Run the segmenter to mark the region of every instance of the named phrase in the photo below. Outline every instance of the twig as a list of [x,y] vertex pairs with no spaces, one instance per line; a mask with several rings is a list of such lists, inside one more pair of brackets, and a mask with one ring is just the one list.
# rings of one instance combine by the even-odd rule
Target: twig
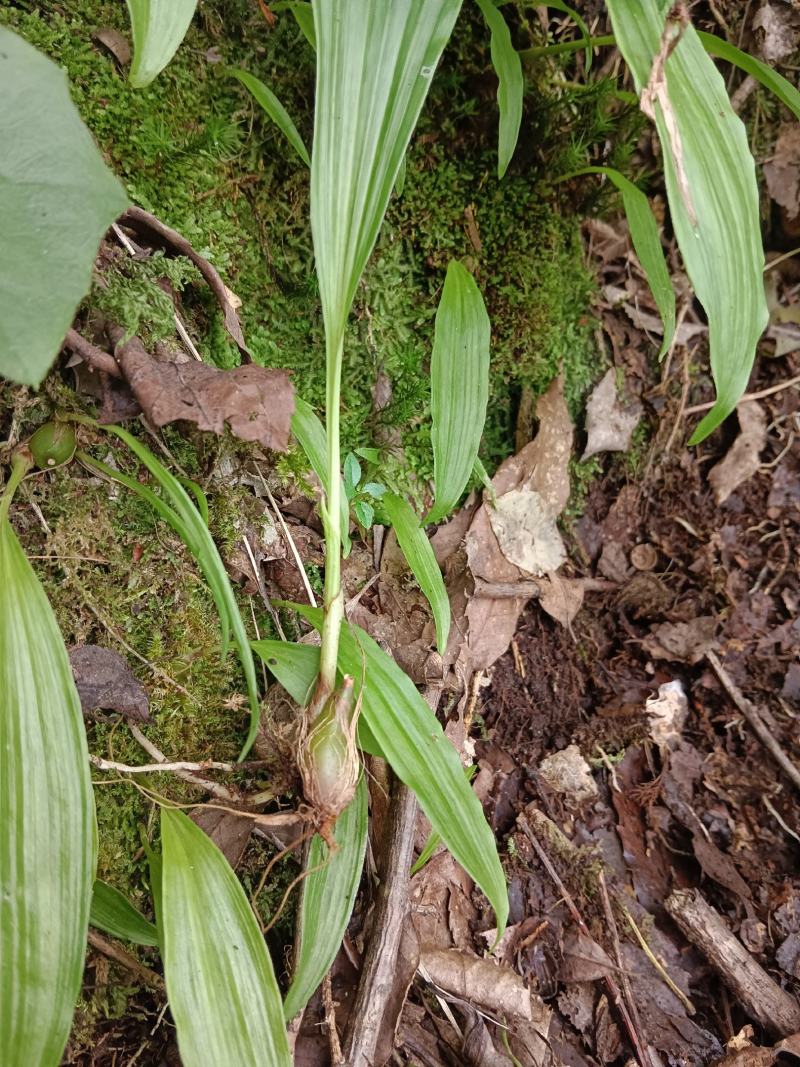
[[93,344],[84,338],[72,327],[67,332],[63,344],[83,359],[85,363],[94,369],[106,373],[111,377],[122,378],[122,372],[114,357]]
[[268,595],[261,576],[260,570],[256,561],[246,532],[242,538],[252,569],[254,579],[263,602],[281,639],[285,642],[287,639],[282,627],[279,616]]
[[[520,814],[517,819],[518,824],[528,838],[542,863],[563,898],[574,921],[583,935],[591,939],[591,935],[572,897],[529,824],[525,814]],[[616,1007],[627,1031],[636,1056],[641,1067],[649,1067],[649,1061],[642,1046],[629,1012],[614,979],[608,974],[603,980],[609,995]]]
[[[737,403],[759,400],[778,393],[794,386],[800,384],[800,374],[785,382],[766,388],[756,392],[744,394]],[[709,410],[714,407],[714,401],[688,407],[683,410],[682,415],[686,416],[703,412]]]
[[761,717],[757,709],[740,691],[714,652],[710,651],[706,654],[708,660],[728,694],[751,727],[758,738],[790,780],[800,791],[800,769],[790,760]]
[[695,1014],[695,1009],[693,1003],[683,992],[672,979],[651,949],[630,912],[623,902],[618,897],[618,901],[639,944],[650,962],[673,993],[682,1003],[690,1016]]
[[[231,804],[237,803],[239,798],[224,786],[220,784],[198,776],[186,769],[173,772],[185,781],[202,789],[219,799]],[[159,764],[165,764],[169,761],[156,745],[151,742],[135,724],[129,722],[128,726],[132,735],[142,748]]]
[[259,466],[255,464],[256,469],[274,513],[278,520],[290,550],[291,551],[310,603],[313,607],[317,607],[317,601],[298,550],[280,510]]
[[228,773],[267,766],[269,761],[260,760],[237,764],[209,760],[200,762],[181,761],[136,765],[129,765],[114,761],[106,760],[90,754],[89,759],[92,765],[99,770],[131,774],[172,773],[180,771],[187,771],[200,772],[214,770]]
[[330,1054],[332,1067],[341,1067],[345,1062],[343,1057],[336,1024],[335,1004],[333,998],[331,976],[329,972],[322,981],[322,996],[330,1048]]
[[[636,1029],[637,1035],[642,1035],[642,1026],[637,1004],[630,981],[622,954],[619,934],[612,906],[610,901],[604,873],[602,869],[598,872],[598,880],[604,912],[610,933],[620,977],[622,991],[630,1013],[632,1022]],[[644,1048],[644,1043],[640,1037],[640,1043]]]
[[88,932],[88,943],[95,949],[132,972],[145,984],[159,990],[164,990],[164,982],[162,977],[139,961],[119,946],[115,944],[96,931],[90,928]]

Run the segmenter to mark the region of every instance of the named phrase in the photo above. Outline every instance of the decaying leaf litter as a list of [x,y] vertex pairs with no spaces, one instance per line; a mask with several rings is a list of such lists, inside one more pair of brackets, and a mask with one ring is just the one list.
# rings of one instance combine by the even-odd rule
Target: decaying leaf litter
[[[349,618],[393,652],[417,683],[435,689],[451,739],[477,770],[473,784],[506,851],[511,924],[495,946],[491,911],[449,854],[440,850],[409,882],[400,921],[399,961],[385,996],[375,1063],[611,1063],[632,1053],[641,1063],[770,1062],[796,1054],[800,1015],[794,995],[800,975],[800,921],[797,903],[798,792],[757,739],[742,708],[749,707],[785,756],[797,763],[795,716],[800,688],[796,545],[800,480],[796,447],[798,391],[777,388],[799,374],[791,327],[773,338],[778,359],[760,361],[749,392],[770,394],[741,402],[736,425],[695,452],[684,448],[692,407],[707,400],[702,385],[683,390],[695,345],[703,344],[704,324],[688,305],[661,382],[651,360],[658,319],[620,224],[612,225],[617,253],[596,261],[608,304],[600,303],[598,343],[613,363],[574,424],[557,377],[536,404],[536,436],[494,474],[493,493],[475,497],[432,540],[445,577],[454,621],[446,649],[435,650],[435,629],[424,599],[409,581],[391,532],[356,545],[344,573]],[[296,1063],[330,1063],[330,1019],[346,1035],[380,873],[391,867],[385,793],[378,765],[370,767],[376,877],[366,880],[329,988],[310,1004],[295,1042]],[[237,459],[232,472],[263,506],[236,566],[257,593],[303,599],[289,540],[268,511],[259,466]],[[242,819],[258,775],[246,771],[230,779],[231,803],[193,816],[237,862],[251,830],[222,834],[223,818],[288,845],[298,837],[292,821]],[[272,483],[284,519],[304,561],[319,562],[319,517],[307,498]],[[142,709],[142,695],[106,662],[83,711]],[[237,433],[230,409],[208,400],[188,362],[164,363],[205,416]],[[580,452],[603,457],[579,519],[568,511]],[[288,740],[276,705],[256,756],[272,762]],[[775,283],[779,309],[795,306],[795,281],[789,261]],[[137,401],[156,426],[187,417],[184,394],[174,397],[177,413],[161,420],[134,388]],[[91,343],[108,355],[114,327],[100,323]],[[783,173],[770,194],[791,222]],[[411,844],[420,852],[430,829],[419,817]],[[290,404],[279,403],[280,433],[285,443]],[[146,688],[155,681],[147,666],[130,661]],[[757,27],[767,34],[772,23],[765,3]],[[641,418],[650,440],[631,439]],[[244,424],[256,421],[254,406],[245,408]],[[787,159],[786,136],[775,157]]]

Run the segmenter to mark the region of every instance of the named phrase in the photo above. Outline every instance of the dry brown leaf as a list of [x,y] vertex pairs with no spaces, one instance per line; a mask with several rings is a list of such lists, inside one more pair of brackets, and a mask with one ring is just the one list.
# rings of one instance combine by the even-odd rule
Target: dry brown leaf
[[737,406],[737,415],[739,420],[740,432],[724,459],[714,466],[709,473],[709,481],[715,492],[717,503],[721,504],[744,482],[754,475],[760,467],[760,454],[766,445],[767,437],[767,418],[762,408],[757,401],[744,401]]
[[215,808],[201,807],[190,813],[190,818],[204,831],[223,853],[231,866],[235,869],[241,861],[248,844],[255,824],[251,818]]
[[470,1003],[500,1016],[531,1021],[533,1017],[532,1000],[538,999],[519,975],[509,969],[500,966],[491,960],[481,958],[476,955],[454,949],[446,950],[423,947],[420,953],[420,972],[441,989]]
[[159,427],[175,421],[190,421],[200,429],[222,434],[227,425],[234,436],[246,441],[255,441],[272,450],[284,452],[288,447],[291,419],[294,412],[294,387],[287,373],[250,364],[223,371],[201,363],[162,363],[151,357],[136,337],[116,346],[116,357],[135,397],[148,419]]
[[641,418],[641,407],[637,404],[623,407],[618,396],[616,385],[616,371],[610,368],[593,391],[587,404],[586,415],[587,442],[581,462],[601,452],[629,450],[632,435]]
[[489,507],[488,516],[498,544],[506,559],[528,574],[538,577],[557,570],[566,559],[566,553],[555,517],[549,512],[542,497],[534,490],[521,489],[510,491],[497,499],[496,507]]
[[774,64],[790,56],[798,48],[798,28],[800,24],[800,14],[789,5],[781,0],[763,0],[762,5],[752,21],[760,47],[762,56],[767,63]]
[[687,622],[663,623],[653,627],[650,635],[643,639],[642,645],[649,655],[655,659],[694,664],[700,661],[715,645],[718,620],[715,616],[699,616]]
[[69,650],[70,664],[84,715],[100,710],[117,712],[127,718],[140,722],[149,722],[149,700],[146,690],[132,672],[124,658],[113,650],[93,645],[82,645]]
[[539,590],[539,604],[543,610],[563,626],[569,628],[573,620],[583,605],[585,587],[583,579],[565,578],[556,573],[552,573],[538,580]]
[[591,982],[603,978],[615,976],[617,969],[601,945],[592,938],[575,929],[570,929],[564,940],[562,960],[559,969],[559,980],[569,983]]
[[103,45],[117,61],[120,67],[125,67],[130,63],[132,54],[129,40],[119,31],[110,27],[105,27],[97,30],[93,35],[93,39]]
[[764,163],[764,173],[769,193],[772,199],[786,210],[787,219],[795,219],[800,211],[800,126],[795,122],[782,125],[779,134],[772,157]]

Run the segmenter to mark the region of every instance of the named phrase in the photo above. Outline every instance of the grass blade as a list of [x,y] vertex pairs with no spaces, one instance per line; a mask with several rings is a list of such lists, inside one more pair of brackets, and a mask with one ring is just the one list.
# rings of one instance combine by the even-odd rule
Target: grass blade
[[640,189],[614,168],[603,166],[591,166],[575,172],[575,176],[586,174],[604,174],[621,193],[632,242],[646,276],[664,326],[663,339],[659,354],[659,359],[666,353],[672,342],[676,325],[676,304],[674,291],[665,259],[656,220],[647,197]]
[[159,943],[158,931],[155,926],[138,911],[120,891],[104,882],[97,880],[94,884],[92,896],[89,921],[92,926],[104,931],[114,937],[140,945],[157,947]]
[[[295,397],[295,408],[291,424],[292,432],[302,447],[312,468],[319,479],[328,498],[327,480],[328,450],[325,427],[310,405],[299,397]],[[346,557],[350,549],[348,501],[343,491],[340,498],[340,517],[343,552]]]
[[[414,791],[424,812],[452,854],[483,891],[495,911],[499,936],[505,926],[508,914],[508,899],[504,874],[498,858],[494,836],[485,819],[480,803],[468,784],[456,751],[445,735],[440,723],[409,678],[366,632],[355,626],[344,625],[339,646],[339,670],[359,680],[365,667],[361,715],[397,776]],[[302,605],[290,605],[319,630],[322,624],[322,611]]]
[[712,55],[732,63],[750,75],[772,93],[793,112],[796,117],[800,120],[800,93],[795,86],[771,67],[721,38],[709,33],[697,31],[698,36],[704,48]]
[[450,261],[436,317],[431,369],[432,446],[434,455],[435,503],[425,523],[440,521],[456,506],[472,474],[482,435],[488,399],[490,324],[481,294],[472,276],[460,262]]
[[[700,442],[732,412],[745,389],[753,363],[756,345],[768,319],[762,276],[764,259],[760,233],[758,188],[745,128],[731,107],[722,78],[692,26],[686,26],[666,61],[666,86],[656,93],[655,116],[663,151],[668,200],[677,239],[691,282],[708,318],[712,372],[718,393],[715,405],[693,433],[690,443]],[[646,87],[665,32],[664,5],[657,0],[609,0],[608,6],[618,45],[632,71],[640,96]]]
[[250,720],[248,734],[239,758],[243,760],[252,745],[258,730],[260,710],[256,674],[247,634],[225,566],[202,514],[195,505],[180,481],[167,470],[146,446],[122,427],[108,425],[101,428],[121,439],[152,475],[168,499],[163,499],[134,479],[84,454],[82,459],[111,478],[120,482],[146,500],[183,540],[207,581],[220,617],[223,655],[227,654],[231,631],[246,679],[250,709]]
[[81,983],[96,857],[96,834],[94,806],[82,712],[64,644],[49,602],[13,531],[7,517],[10,494],[0,501],[0,832],[0,1062],[5,1067],[56,1067],[61,1061]]
[[451,617],[449,600],[440,569],[435,557],[432,547],[411,506],[397,495],[389,493],[382,497],[382,506],[390,521],[401,549],[423,593],[430,604],[435,623],[437,645],[440,655],[444,654],[449,634]]
[[330,968],[342,942],[353,908],[363,867],[367,837],[367,788],[362,774],[355,796],[337,821],[334,835],[339,847],[333,854],[318,835],[313,838],[305,868],[310,872],[304,881],[299,924],[300,944],[293,980],[284,1001],[284,1015],[287,1021],[294,1017],[307,1003]]
[[316,39],[312,6],[307,0],[283,0],[270,6],[275,14],[282,10],[290,10],[297,24],[310,46],[316,51]]
[[197,5],[197,0],[127,0],[134,43],[134,56],[129,77],[131,84],[138,89],[147,86],[168,64],[180,45],[189,27]]
[[498,178],[502,179],[513,156],[517,144],[522,117],[524,88],[521,58],[513,46],[509,29],[504,17],[492,0],[476,0],[490,31],[490,46],[492,63],[498,78],[497,98],[500,115],[498,143]]
[[264,82],[244,70],[237,68],[231,68],[228,73],[239,80],[250,92],[256,101],[282,132],[306,166],[310,167],[310,159],[302,138],[288,112],[280,101]]
[[200,828],[179,810],[162,809],[161,822],[163,853],[161,914],[164,970],[170,1008],[176,1025],[181,1062],[187,1067],[268,1064],[272,1067],[291,1067],[281,999],[269,953],[242,886],[222,853]]

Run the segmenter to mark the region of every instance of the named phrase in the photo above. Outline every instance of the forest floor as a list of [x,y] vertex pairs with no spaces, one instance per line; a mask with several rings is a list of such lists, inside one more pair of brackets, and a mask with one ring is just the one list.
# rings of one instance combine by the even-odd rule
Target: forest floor
[[[646,179],[655,206],[663,205],[657,146],[636,108],[619,99],[620,57],[609,49],[588,77],[580,54],[530,65],[519,151],[503,183],[496,180],[496,86],[480,21],[465,9],[409,151],[404,189],[395,197],[358,294],[347,341],[343,411],[344,449],[371,448],[363,475],[428,504],[432,471],[428,366],[437,298],[449,259],[466,260],[483,290],[493,327],[490,409],[481,457],[498,490],[549,487],[558,496],[565,563],[549,581],[525,585],[494,537],[479,484],[433,542],[450,589],[458,641],[439,705],[451,739],[478,766],[472,781],[495,833],[510,887],[511,923],[493,954],[493,913],[447,852],[439,851],[410,880],[401,949],[375,1063],[443,1065],[650,1063],[762,1065],[800,1061],[800,571],[800,265],[789,255],[766,273],[772,318],[739,413],[698,448],[685,445],[711,390],[704,317],[690,293],[668,226],[664,238],[680,308],[677,341],[659,364],[659,321],[615,198],[594,176],[552,181],[598,159]],[[268,23],[256,1],[205,2],[176,60],[146,91],[127,86],[125,8],[102,0],[21,1],[0,5],[0,19],[64,66],[78,108],[133,201],[184,236],[218,270],[237,298],[246,342],[256,364],[290,370],[298,395],[324,413],[324,349],[308,216],[308,172],[226,68],[245,67],[269,83],[311,143],[314,56],[287,11]],[[247,728],[243,681],[234,655],[222,660],[212,599],[186,549],[142,501],[74,463],[26,481],[11,514],[14,526],[46,589],[69,648],[98,647],[122,654],[129,674],[106,677],[88,653],[78,683],[102,689],[86,723],[93,755],[130,764],[143,761],[142,735],[170,760],[235,760]],[[129,425],[171,468],[200,484],[209,498],[210,522],[253,634],[300,636],[298,617],[268,601],[306,596],[273,497],[317,594],[324,565],[315,481],[298,446],[283,456],[181,423],[156,431],[139,421]],[[140,249],[133,258],[110,232],[75,328],[100,345],[109,319],[141,338],[147,350],[175,359],[175,309],[206,363],[227,368],[239,361],[218,305],[187,258],[154,256],[157,245],[126,229]],[[179,1063],[155,954],[94,936],[66,1064],[126,1067]],[[423,600],[399,562],[394,536],[379,525],[358,531],[343,575],[352,618],[386,643],[416,682],[431,682],[432,625]],[[98,773],[99,875],[153,915],[143,837],[153,840],[156,806],[128,780]],[[39,393],[0,382],[0,461],[58,409],[87,413],[116,402],[75,359],[64,358]],[[737,74],[731,80],[758,165],[768,261],[800,244],[797,214],[772,200],[759,164],[772,159],[788,113]],[[299,786],[275,689],[266,690],[258,767],[213,777],[231,796],[270,792],[272,809],[296,805]],[[282,843],[234,815],[206,810],[195,816],[226,852],[250,895]],[[377,873],[369,866],[331,982],[337,1025],[346,1030],[370,927]],[[718,0],[693,11],[701,25],[759,52],[750,4]],[[294,1055],[302,1067],[331,1063],[326,1010],[319,993],[307,1008]],[[294,925],[294,897],[267,936],[280,981],[286,985]],[[81,448],[138,477],[131,453],[100,430],[81,430]],[[272,919],[301,862],[293,853],[277,864],[257,907]],[[183,777],[148,775],[148,788],[179,803],[197,804],[209,794]],[[520,47],[540,41],[544,27],[518,4]],[[558,14],[548,31],[574,33]],[[415,844],[421,851],[428,829],[419,818]]]

